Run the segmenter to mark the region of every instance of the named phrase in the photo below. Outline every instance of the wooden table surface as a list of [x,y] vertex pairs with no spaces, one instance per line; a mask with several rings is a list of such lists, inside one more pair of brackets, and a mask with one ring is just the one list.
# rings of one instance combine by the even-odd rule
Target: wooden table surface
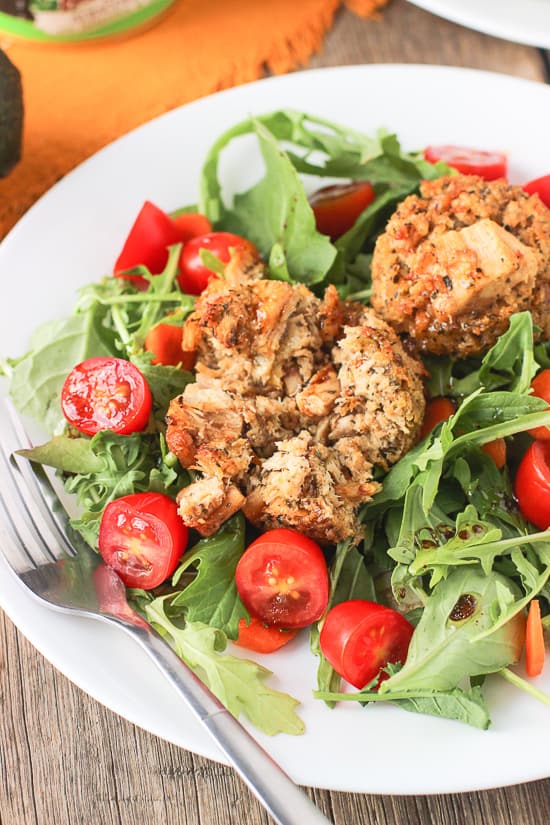
[[[131,725],[95,702],[53,669],[2,614],[0,620],[0,825],[224,825],[268,825],[271,820],[230,769],[177,748]],[[444,21],[400,0],[395,0],[377,21],[362,21],[346,11],[341,11],[321,53],[310,62],[311,67],[384,62],[448,64],[503,72],[542,82],[550,80],[550,55],[536,49],[485,36]],[[426,797],[390,797],[307,790],[336,825],[541,825],[550,822],[550,779],[486,792]],[[521,759],[521,754],[510,754],[510,759]]]

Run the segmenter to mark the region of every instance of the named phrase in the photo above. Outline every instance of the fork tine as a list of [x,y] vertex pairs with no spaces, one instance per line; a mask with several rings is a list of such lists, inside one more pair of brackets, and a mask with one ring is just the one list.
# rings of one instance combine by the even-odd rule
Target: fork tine
[[2,445],[0,452],[0,509],[2,516],[0,527],[3,537],[9,543],[10,553],[6,554],[8,562],[17,573],[52,561],[46,550],[43,542],[33,525],[28,523],[28,517],[15,482],[14,474]]
[[[35,566],[58,560],[64,554],[61,549],[67,551],[71,546],[59,530],[58,526],[52,519],[51,512],[45,502],[30,465],[16,463],[12,454],[12,450],[17,441],[12,422],[4,415],[4,421],[0,430],[0,476],[1,482],[0,495],[6,528],[12,548],[11,558],[14,562],[14,547],[21,545],[28,565]],[[24,561],[20,558],[17,567],[21,567]]]
[[[75,555],[76,550],[68,535],[73,532],[70,526],[68,515],[44,468],[40,465],[35,465],[26,458],[14,454],[12,458],[26,483],[34,505],[38,504],[43,523],[47,528],[53,543],[51,551],[56,558],[54,548],[59,547],[61,554]],[[21,419],[10,401],[6,401],[6,406],[17,441],[18,449],[22,447],[31,447],[32,443],[24,427]],[[29,513],[39,528],[40,527],[33,515],[34,509]]]
[[4,497],[0,494],[0,526],[1,554],[12,569],[18,576],[27,571],[35,568],[36,564],[32,555],[28,553],[26,544],[20,536],[14,525],[9,512],[5,505]]

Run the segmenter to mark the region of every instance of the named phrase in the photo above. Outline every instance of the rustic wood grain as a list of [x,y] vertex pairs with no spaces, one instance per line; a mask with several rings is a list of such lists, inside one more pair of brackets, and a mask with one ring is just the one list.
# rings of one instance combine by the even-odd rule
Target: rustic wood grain
[[[271,825],[267,815],[229,768],[181,750],[131,725],[95,702],[53,669],[4,616],[0,614],[0,825],[229,825]],[[401,0],[395,0],[378,21],[361,21],[347,12],[341,12],[321,54],[312,59],[311,66],[383,62],[416,62],[466,66],[508,73],[536,80],[547,79],[548,56],[540,51],[477,34],[434,17]],[[420,797],[390,797],[307,790],[316,803],[338,825],[544,825],[550,821],[550,779],[481,793]],[[521,754],[510,754],[511,759],[521,760]],[[452,751],[445,756],[452,762]]]
[[454,24],[426,12],[403,0],[393,0],[377,20],[361,20],[346,11],[339,13],[335,26],[328,38],[322,52],[311,60],[310,67],[360,64],[365,63],[418,63],[467,67],[510,74],[534,80],[547,80],[545,61],[540,51],[529,47],[486,36]]

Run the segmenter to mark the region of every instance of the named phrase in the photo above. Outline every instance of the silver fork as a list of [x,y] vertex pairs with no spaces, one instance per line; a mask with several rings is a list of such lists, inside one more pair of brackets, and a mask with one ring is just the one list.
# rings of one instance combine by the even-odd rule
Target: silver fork
[[329,821],[280,767],[149,625],[121,599],[100,600],[94,582],[100,576],[115,577],[109,583],[112,594],[123,588],[121,581],[70,528],[67,514],[42,467],[33,465],[14,451],[31,445],[22,423],[8,401],[4,403],[0,419],[0,550],[14,573],[28,590],[44,604],[56,610],[96,619],[116,626],[127,633],[141,646],[202,723],[242,779],[278,825],[331,825]]

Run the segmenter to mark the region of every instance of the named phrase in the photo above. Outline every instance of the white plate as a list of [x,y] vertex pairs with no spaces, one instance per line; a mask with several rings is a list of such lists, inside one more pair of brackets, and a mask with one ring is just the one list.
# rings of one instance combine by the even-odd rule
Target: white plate
[[543,48],[550,48],[550,0],[409,0],[414,4],[432,13],[458,24],[493,36],[528,45]]
[[[382,125],[398,133],[409,150],[444,141],[508,151],[513,179],[519,181],[550,171],[549,134],[550,87],[503,76],[466,70],[407,65],[350,67],[298,73],[250,84],[209,97],[167,114],[138,129],[98,153],[57,184],[24,217],[0,247],[0,266],[3,294],[0,310],[0,352],[14,355],[22,352],[29,333],[38,322],[63,314],[73,306],[75,288],[109,271],[128,229],[144,199],[150,199],[167,210],[195,201],[200,167],[206,149],[223,130],[249,114],[284,107],[306,110],[370,132]],[[316,666],[305,639],[263,661],[276,673],[271,683],[300,699],[307,732],[299,738],[258,736],[260,740],[296,781],[308,785],[348,791],[404,794],[464,791],[520,782],[550,775],[550,750],[540,730],[549,730],[550,710],[494,678],[487,688],[494,726],[486,733],[452,722],[408,713],[393,707],[360,707],[349,704],[330,710],[311,698]],[[214,745],[142,653],[118,631],[86,621],[55,614],[37,605],[2,565],[0,581],[0,603],[28,639],[66,676],[109,708],[158,736],[213,759],[221,758]],[[550,671],[538,684],[550,690]],[[468,117],[456,99],[468,100]]]

